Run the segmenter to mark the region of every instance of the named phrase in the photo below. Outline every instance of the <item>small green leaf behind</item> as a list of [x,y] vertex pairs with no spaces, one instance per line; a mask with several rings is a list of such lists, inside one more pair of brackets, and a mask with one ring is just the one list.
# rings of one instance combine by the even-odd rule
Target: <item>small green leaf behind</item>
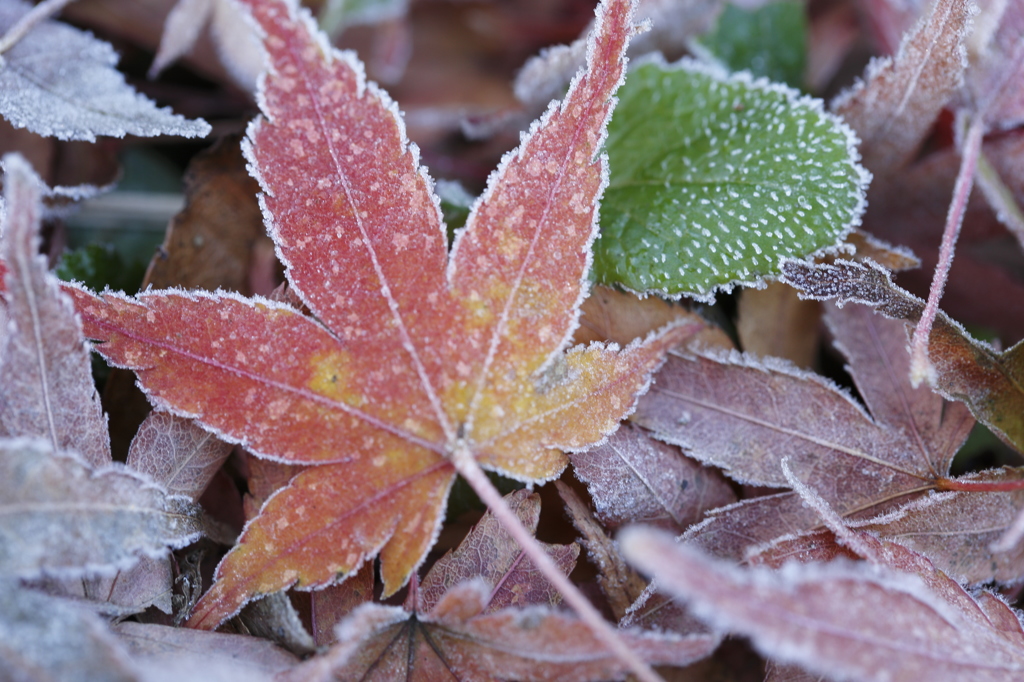
[[79,281],[91,289],[102,290],[106,288],[125,291],[129,293],[136,293],[145,274],[145,266],[138,260],[126,263],[120,252],[111,244],[90,244],[64,253],[56,270],[57,277],[65,281]]
[[601,210],[601,236],[595,244],[595,273],[600,282],[645,291],[710,300],[717,289],[729,289],[736,284],[758,284],[763,278],[777,276],[783,258],[802,258],[835,246],[861,220],[870,174],[859,165],[855,134],[839,119],[823,110],[822,103],[781,85],[740,73],[729,76],[720,70],[687,60],[672,64],[649,60],[631,71],[621,91],[606,143],[611,177]]
[[720,62],[731,71],[749,70],[754,76],[763,76],[772,81],[783,83],[795,88],[801,88],[803,84],[807,52],[807,22],[804,3],[793,0],[781,0],[753,9],[745,9],[728,3],[723,10],[713,30],[697,39],[693,47],[697,53],[706,52],[708,57]]

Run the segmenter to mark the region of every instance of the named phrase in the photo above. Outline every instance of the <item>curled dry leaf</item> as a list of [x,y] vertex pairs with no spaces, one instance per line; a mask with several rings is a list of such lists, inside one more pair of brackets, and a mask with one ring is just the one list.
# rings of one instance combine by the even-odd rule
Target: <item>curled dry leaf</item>
[[566,513],[581,536],[580,542],[586,550],[590,561],[598,571],[597,581],[612,613],[616,620],[620,620],[626,615],[630,606],[642,595],[647,583],[625,563],[613,541],[593,516],[588,507],[579,497],[572,488],[561,481],[555,481],[554,484],[566,508]]
[[[976,418],[1004,440],[1019,450],[1024,449],[1024,423],[1018,418],[1024,409],[1024,393],[1021,389],[1022,370],[1020,357],[1024,352],[1024,344],[1020,343],[1001,353],[987,344],[974,340],[961,326],[939,311],[929,339],[929,359],[936,373],[932,377],[934,389],[949,399],[964,402]],[[851,301],[871,306],[887,317],[912,323],[919,321],[925,302],[893,284],[888,272],[873,263],[857,263],[838,261],[830,265],[812,265],[790,262],[784,268],[784,280],[800,290],[804,296],[821,300],[834,300],[841,305]]]

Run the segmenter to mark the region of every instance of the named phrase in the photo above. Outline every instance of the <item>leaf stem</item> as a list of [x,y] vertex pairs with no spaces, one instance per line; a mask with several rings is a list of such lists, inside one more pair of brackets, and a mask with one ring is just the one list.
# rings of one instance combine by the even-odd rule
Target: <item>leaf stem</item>
[[480,498],[518,544],[540,572],[561,594],[583,623],[587,625],[596,636],[604,642],[615,656],[623,663],[643,682],[663,682],[650,666],[637,655],[589,601],[557,566],[506,503],[467,448],[459,447],[453,454],[452,461],[457,471],[471,486]]
[[[928,356],[928,342],[941,297],[947,280],[968,200],[974,181],[984,133],[984,121],[981,115],[973,117],[962,144],[960,169],[957,176],[944,230],[939,256],[925,308],[913,335],[911,354],[911,383],[915,387],[932,372]],[[960,116],[968,115],[962,112]]]
[[58,13],[73,0],[45,0],[29,10],[0,40],[0,56],[19,42],[22,38],[38,24]]
[[938,478],[936,481],[936,489],[942,491],[961,491],[984,492],[1010,492],[1024,490],[1024,479],[1019,480],[1001,481],[967,480],[961,480],[945,478]]

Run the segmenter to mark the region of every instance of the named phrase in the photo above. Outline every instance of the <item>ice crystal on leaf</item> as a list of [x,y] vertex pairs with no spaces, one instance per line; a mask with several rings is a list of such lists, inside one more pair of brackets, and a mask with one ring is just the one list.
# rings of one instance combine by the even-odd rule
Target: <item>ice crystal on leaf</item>
[[612,171],[602,214],[602,234],[595,247],[595,268],[599,281],[639,291],[656,291],[708,300],[715,291],[777,275],[783,258],[806,256],[835,246],[860,221],[869,174],[859,165],[855,135],[841,120],[823,111],[821,101],[801,96],[795,90],[741,73],[731,75],[687,59],[672,65],[653,59],[631,70],[609,131],[607,147]]
[[[210,126],[203,120],[191,121],[166,109],[162,109],[127,85],[123,76],[113,67],[119,59],[110,44],[98,40],[89,34],[52,20],[45,20],[3,54],[0,64],[0,114],[15,126],[64,140],[95,140],[98,135],[121,137],[128,135],[146,136],[171,135],[202,137],[209,133]],[[3,0],[0,4],[0,33],[8,31],[32,9],[32,5],[18,0]]]
[[693,327],[677,327],[621,349],[595,344],[564,352],[586,291],[597,204],[605,179],[604,162],[598,153],[624,67],[623,53],[631,33],[631,2],[616,0],[599,11],[586,72],[575,80],[561,105],[554,104],[498,169],[449,253],[436,197],[392,101],[365,78],[355,57],[330,48],[305,11],[284,0],[251,0],[245,3],[262,34],[269,61],[259,95],[264,117],[250,125],[247,148],[251,167],[261,184],[264,213],[291,286],[315,317],[280,304],[221,293],[150,291],[135,297],[75,292],[87,333],[111,362],[134,369],[152,400],[269,459],[313,466],[268,500],[217,570],[217,581],[192,613],[191,626],[212,629],[253,597],[295,586],[307,588],[329,585],[379,552],[386,595],[403,586],[434,542],[454,475],[478,464],[524,481],[546,481],[558,475],[567,463],[563,450],[584,449],[613,432],[667,349]]

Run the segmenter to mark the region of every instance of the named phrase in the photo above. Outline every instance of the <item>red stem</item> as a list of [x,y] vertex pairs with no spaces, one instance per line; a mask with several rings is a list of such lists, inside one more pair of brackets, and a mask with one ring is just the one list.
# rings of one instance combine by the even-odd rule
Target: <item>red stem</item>
[[961,163],[954,189],[952,201],[948,212],[937,264],[926,305],[913,336],[911,354],[911,381],[915,387],[932,372],[928,358],[928,341],[952,262],[956,244],[976,172],[984,131],[983,117],[975,116],[962,143]]
[[532,534],[526,529],[467,449],[459,448],[454,453],[452,459],[456,469],[471,486],[492,513],[518,544],[540,572],[562,595],[566,603],[575,611],[577,615],[609,649],[641,682],[664,682],[653,670],[619,635],[616,629],[608,623],[600,613],[558,567]]
[[941,491],[962,491],[985,492],[1008,492],[1024,490],[1024,479],[1011,481],[957,480],[959,479],[939,478],[936,481],[936,488]]

